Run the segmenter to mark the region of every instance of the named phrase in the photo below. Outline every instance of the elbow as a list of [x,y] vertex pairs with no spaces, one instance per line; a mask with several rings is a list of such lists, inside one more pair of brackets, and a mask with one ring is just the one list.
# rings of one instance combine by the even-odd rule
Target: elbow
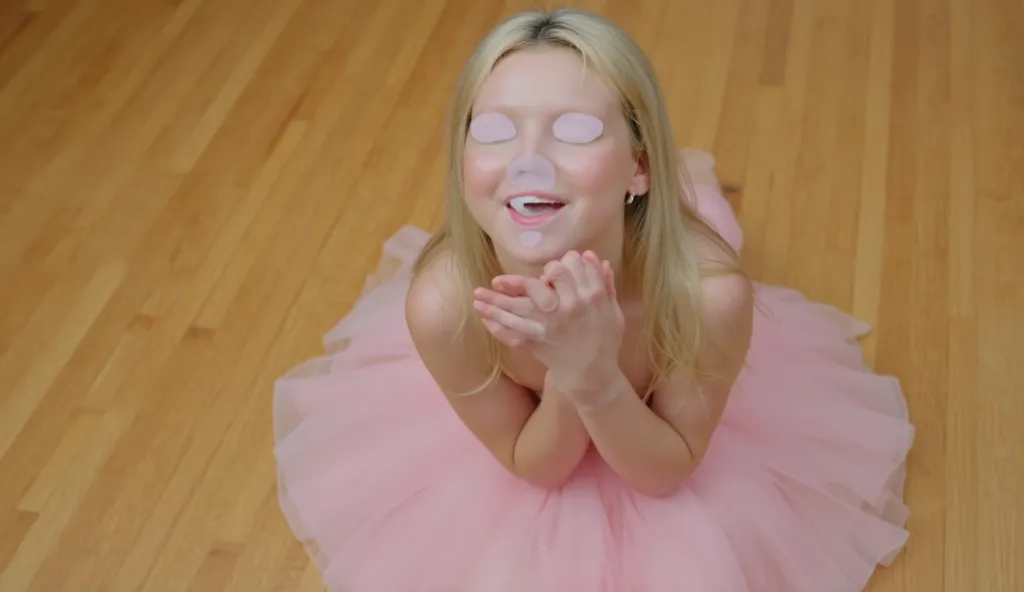
[[514,476],[529,483],[535,487],[548,491],[554,491],[562,488],[571,476],[571,472],[562,472],[553,470],[549,467],[537,466],[524,466],[514,465],[509,468]]
[[635,488],[644,495],[654,498],[663,498],[672,497],[681,490],[688,480],[689,474],[684,476],[680,475],[665,475],[655,479],[650,479],[643,483],[636,484]]
[[513,452],[506,458],[500,459],[505,468],[512,476],[533,486],[548,491],[558,490],[570,479],[572,472],[549,462],[545,462],[546,458],[535,458],[531,455],[518,455]]
[[562,488],[568,480],[568,477],[558,477],[541,475],[539,476],[526,476],[520,475],[520,477],[528,482],[533,486],[549,492],[556,491]]
[[638,479],[634,486],[640,493],[653,498],[665,498],[674,496],[685,486],[699,465],[700,460],[686,455],[666,460],[663,466],[644,479]]

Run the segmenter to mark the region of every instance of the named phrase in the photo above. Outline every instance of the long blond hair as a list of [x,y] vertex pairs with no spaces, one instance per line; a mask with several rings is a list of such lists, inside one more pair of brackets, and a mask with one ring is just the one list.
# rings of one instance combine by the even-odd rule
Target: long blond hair
[[683,197],[683,184],[689,185],[678,159],[677,150],[656,75],[645,54],[623,30],[599,16],[579,10],[561,9],[550,12],[537,10],[521,13],[502,22],[483,39],[465,66],[451,102],[446,147],[448,164],[446,218],[422,251],[412,270],[418,274],[442,252],[452,252],[464,301],[454,303],[462,308],[463,329],[479,331],[493,365],[492,381],[503,369],[500,344],[477,322],[469,322],[472,288],[486,285],[501,272],[491,240],[474,220],[464,202],[463,151],[473,103],[487,76],[502,58],[525,47],[548,46],[571,48],[621,96],[622,111],[630,126],[634,149],[640,153],[650,173],[649,192],[626,207],[623,270],[627,280],[641,288],[644,314],[644,332],[652,378],[651,389],[672,370],[681,366],[700,374],[700,353],[702,345],[702,309],[699,281],[704,274],[732,270],[729,261],[713,269],[698,262],[693,241],[698,234],[716,243],[724,253],[733,251],[696,213]]

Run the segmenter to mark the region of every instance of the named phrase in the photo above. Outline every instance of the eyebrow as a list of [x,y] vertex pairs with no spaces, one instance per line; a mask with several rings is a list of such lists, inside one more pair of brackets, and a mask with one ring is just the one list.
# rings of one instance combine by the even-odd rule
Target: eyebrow
[[564,105],[551,107],[545,106],[529,106],[525,107],[518,105],[492,105],[484,104],[479,106],[474,105],[469,112],[470,116],[482,113],[495,112],[502,113],[507,115],[512,114],[524,115],[530,112],[542,111],[546,115],[553,117],[557,117],[569,113],[578,113],[592,116],[602,120],[606,115],[605,110],[594,107],[572,106],[568,106]]

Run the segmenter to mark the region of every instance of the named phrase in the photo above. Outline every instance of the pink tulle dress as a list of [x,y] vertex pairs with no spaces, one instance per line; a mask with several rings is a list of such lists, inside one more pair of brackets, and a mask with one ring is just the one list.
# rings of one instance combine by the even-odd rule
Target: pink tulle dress
[[[739,379],[704,461],[685,487],[669,498],[651,498],[634,491],[591,450],[564,488],[554,491],[541,490],[509,474],[458,420],[417,355],[404,321],[404,301],[410,279],[409,267],[429,234],[406,226],[385,243],[382,265],[351,312],[325,336],[327,355],[299,366],[277,382],[274,411],[280,504],[297,537],[306,544],[331,590],[350,592],[845,592],[862,590],[878,564],[888,564],[905,545],[907,509],[902,500],[905,461],[914,433],[898,382],[865,367],[856,340],[868,327],[834,308],[808,301],[794,290],[757,284],[758,309],[747,367]],[[701,184],[698,174],[695,195],[700,210],[737,249],[743,238],[737,222],[716,183]]]

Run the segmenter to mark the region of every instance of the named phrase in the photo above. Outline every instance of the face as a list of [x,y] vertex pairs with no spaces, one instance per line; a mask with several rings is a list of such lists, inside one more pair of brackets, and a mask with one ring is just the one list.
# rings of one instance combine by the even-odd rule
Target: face
[[500,257],[531,265],[543,265],[570,250],[592,249],[605,258],[615,258],[621,247],[626,195],[647,193],[647,177],[640,167],[617,95],[595,73],[583,70],[583,62],[576,52],[563,48],[545,48],[517,51],[499,62],[484,84],[473,106],[463,162],[466,203],[472,215],[493,241]]

